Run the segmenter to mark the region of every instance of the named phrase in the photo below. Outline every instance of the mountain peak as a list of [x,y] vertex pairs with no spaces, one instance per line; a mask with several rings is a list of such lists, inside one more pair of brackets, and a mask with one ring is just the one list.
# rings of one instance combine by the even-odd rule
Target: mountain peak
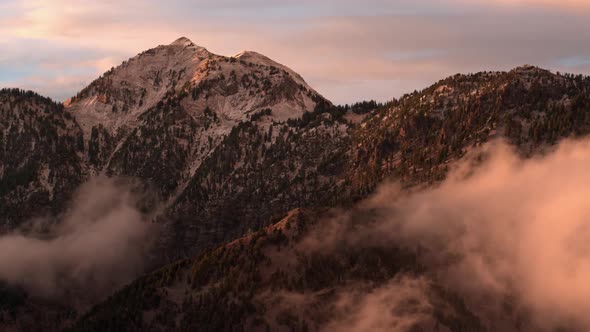
[[90,84],[64,105],[72,110],[83,129],[85,137],[90,137],[94,126],[103,126],[109,135],[116,135],[120,128],[133,128],[142,123],[140,116],[153,107],[159,105],[163,106],[173,92],[183,98],[192,116],[199,117],[205,108],[238,122],[261,110],[272,109],[274,119],[284,120],[298,117],[306,111],[312,111],[322,97],[315,91],[294,71],[258,53],[252,52],[244,52],[236,59],[210,53],[205,48],[196,45],[186,37],[180,37],[170,44],[162,45],[141,53],[118,66]]
[[512,72],[519,73],[549,73],[549,71],[545,69],[532,65],[526,64],[521,66],[520,66],[513,69]]
[[169,45],[173,46],[190,46],[195,44],[189,39],[185,37],[181,37],[177,39],[172,43]]

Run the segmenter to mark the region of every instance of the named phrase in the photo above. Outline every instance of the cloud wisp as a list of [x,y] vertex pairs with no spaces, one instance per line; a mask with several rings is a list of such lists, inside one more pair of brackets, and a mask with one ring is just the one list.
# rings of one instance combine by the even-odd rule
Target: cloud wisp
[[589,330],[590,322],[586,312],[590,309],[590,287],[587,282],[590,277],[590,207],[587,200],[590,195],[590,173],[586,170],[590,160],[590,141],[564,141],[553,151],[544,156],[523,160],[504,143],[495,143],[484,148],[485,161],[472,170],[471,161],[465,160],[449,175],[448,179],[435,188],[406,193],[394,184],[383,185],[373,197],[362,203],[360,210],[371,211],[371,222],[360,227],[352,214],[345,214],[326,222],[320,231],[304,240],[300,246],[309,250],[336,250],[341,246],[381,245],[386,248],[392,244],[414,249],[431,277],[463,297],[471,310],[490,328],[508,331],[517,330],[518,323],[524,330],[549,331],[557,329]]
[[127,186],[115,180],[99,177],[91,180],[81,186],[75,195],[70,208],[63,218],[56,223],[45,221],[36,221],[30,223],[17,232],[0,237],[0,279],[24,288],[32,295],[55,300],[67,299],[70,304],[74,298],[83,298],[83,302],[94,301],[106,295],[132,280],[144,271],[147,255],[157,230],[137,208],[138,196]]

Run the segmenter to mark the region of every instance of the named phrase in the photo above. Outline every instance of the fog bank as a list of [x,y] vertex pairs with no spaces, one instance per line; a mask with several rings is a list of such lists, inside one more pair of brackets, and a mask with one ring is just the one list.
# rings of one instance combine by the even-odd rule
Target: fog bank
[[33,295],[53,299],[58,299],[70,295],[69,303],[77,298],[76,294],[83,294],[86,299],[98,299],[128,282],[142,272],[146,256],[155,234],[155,229],[138,209],[138,195],[133,193],[130,185],[117,180],[101,177],[92,179],[80,187],[75,194],[69,209],[58,222],[43,220],[34,221],[14,233],[0,237],[0,279],[22,287]]
[[[514,330],[518,324],[522,330],[551,330],[559,328],[590,330],[590,317],[586,314],[590,309],[590,156],[590,140],[562,142],[554,151],[542,157],[523,160],[503,142],[492,143],[482,150],[486,158],[474,168],[473,158],[468,157],[457,165],[444,182],[434,188],[412,192],[402,191],[397,184],[383,184],[375,195],[361,204],[357,211],[368,211],[360,222],[354,212],[344,214],[326,222],[318,232],[301,243],[300,247],[309,250],[338,250],[339,246],[394,245],[415,249],[421,262],[428,268],[428,275],[463,297],[470,308],[490,330]],[[373,312],[387,312],[386,308],[372,307]],[[359,325],[362,321],[347,322],[347,327]]]

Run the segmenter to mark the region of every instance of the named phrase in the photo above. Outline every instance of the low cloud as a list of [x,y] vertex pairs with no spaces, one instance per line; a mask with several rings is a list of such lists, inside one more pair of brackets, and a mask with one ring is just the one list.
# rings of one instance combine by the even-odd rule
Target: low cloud
[[274,325],[271,329],[278,329],[282,322],[289,321],[293,322],[293,317],[306,318],[302,321],[301,329],[305,330],[304,326],[311,331],[326,332],[330,331],[345,332],[370,331],[377,332],[391,331],[396,332],[409,331],[413,329],[427,331],[447,331],[438,327],[434,317],[435,307],[431,297],[434,292],[432,282],[426,277],[407,274],[401,274],[379,285],[368,282],[354,282],[315,292],[276,291],[266,292],[257,297],[256,302],[265,303],[265,318]]
[[[408,193],[395,184],[385,184],[353,213],[343,214],[326,222],[320,230],[300,244],[300,248],[325,252],[343,247],[364,245],[389,247],[393,245],[414,249],[421,264],[428,269],[427,275],[461,296],[485,326],[492,330],[531,330],[538,331],[558,329],[590,330],[590,319],[587,314],[590,307],[590,207],[587,200],[590,195],[590,140],[564,142],[546,155],[524,160],[506,144],[495,142],[462,161],[443,183],[432,189],[420,190]],[[357,320],[343,322],[344,327],[365,326],[363,321],[369,314],[359,314]],[[386,311],[391,305],[383,302],[384,308],[373,308],[370,312]],[[483,156],[485,161],[473,164]],[[374,292],[372,298],[380,298]]]
[[426,331],[439,331],[433,318],[433,307],[429,300],[428,292],[430,287],[429,282],[423,278],[414,278],[407,276],[401,276],[391,280],[384,285],[368,292],[360,289],[350,287],[338,295],[333,314],[338,316],[321,329],[321,331],[355,332],[360,331],[369,331],[380,332],[391,331],[396,332],[409,331],[413,328],[421,327]]
[[70,304],[83,293],[83,302],[97,300],[137,277],[143,271],[147,253],[151,246],[156,229],[137,208],[139,201],[138,195],[133,193],[131,187],[116,180],[100,177],[91,180],[79,188],[66,215],[59,222],[41,221],[31,222],[18,232],[0,237],[0,279],[24,288],[32,295],[57,300],[65,298]]

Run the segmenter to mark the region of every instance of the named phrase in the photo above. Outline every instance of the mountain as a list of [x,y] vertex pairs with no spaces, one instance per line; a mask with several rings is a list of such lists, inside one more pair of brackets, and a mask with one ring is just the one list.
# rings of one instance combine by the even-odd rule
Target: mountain
[[[370,294],[392,289],[406,294],[396,286],[420,283],[421,297],[404,299],[404,313],[428,312],[407,329],[414,331],[484,331],[495,327],[473,313],[460,297],[433,278],[429,266],[424,266],[418,258],[420,250],[404,248],[394,243],[356,243],[354,247],[343,243],[334,250],[306,250],[304,239],[319,233],[331,213],[321,209],[297,209],[273,225],[195,256],[168,265],[135,281],[86,314],[71,329],[75,331],[97,331],[103,329],[140,330],[243,330],[254,331],[281,330],[304,331],[329,330],[355,305],[342,300],[354,295],[362,304]],[[421,91],[406,95],[399,100],[369,112],[365,120],[349,129],[345,140],[338,145],[340,152],[321,166],[332,171],[320,175],[332,179],[322,189],[334,195],[332,200],[325,200],[318,206],[350,206],[374,191],[377,185],[390,178],[398,179],[404,187],[430,186],[442,180],[453,163],[478,146],[493,139],[502,138],[515,146],[522,156],[527,157],[545,153],[560,139],[587,135],[590,131],[590,77],[556,74],[531,66],[523,66],[508,72],[487,72],[449,77]],[[507,324],[507,329],[532,330],[526,315],[511,321],[511,307],[506,303],[504,315],[508,323],[496,321],[491,324]],[[353,233],[372,223],[374,212],[361,209],[352,213]],[[304,130],[313,124],[299,121],[296,126]],[[389,310],[397,310],[395,304],[389,304]],[[297,187],[291,187],[291,193],[297,193]],[[319,238],[329,244],[329,238]]]
[[[157,156],[132,156],[138,159],[148,158],[143,165],[127,165],[123,160],[134,143],[154,140],[154,147],[159,144],[158,138],[149,136],[152,131],[161,132],[169,130],[171,137],[163,142],[165,153],[182,154],[178,156],[182,168],[177,172],[194,172],[202,160],[219,142],[222,136],[226,135],[240,122],[259,112],[271,110],[269,117],[276,121],[300,117],[306,110],[313,110],[317,103],[326,101],[307,85],[301,77],[291,70],[255,52],[243,52],[230,58],[213,54],[183,37],[168,45],[164,45],[144,52],[107,72],[65,103],[66,109],[72,113],[82,128],[87,142],[88,160],[95,171],[106,169],[113,173],[131,173],[140,167],[148,168]],[[169,196],[171,188],[161,186],[163,193]],[[145,177],[152,175],[146,173],[141,175]]]
[[[268,224],[291,208],[321,197],[328,199],[330,193],[315,189],[317,183],[329,181],[318,178],[331,169],[318,167],[338,154],[346,139],[349,124],[341,118],[332,120],[335,107],[307,85],[301,77],[290,69],[254,52],[243,52],[233,57],[217,56],[181,37],[175,42],[146,51],[110,70],[62,105],[34,93],[17,90],[1,90],[0,187],[3,193],[0,220],[3,232],[23,231],[22,226],[39,217],[57,220],[68,211],[74,190],[90,178],[99,175],[136,178],[145,184],[145,189],[158,194],[161,204],[141,203],[163,227],[150,265],[157,266],[173,259],[198,253],[203,249]],[[26,293],[15,309],[9,305],[6,322],[31,330],[32,325],[23,322],[52,322],[57,317],[71,317],[72,308],[57,307],[53,313],[42,299]],[[56,325],[43,323],[39,328],[53,329]],[[291,193],[291,184],[301,189]],[[8,289],[10,293],[20,294],[19,290]]]
[[444,79],[425,89],[404,96],[393,105],[376,111],[352,134],[351,160],[348,176],[353,178],[353,192],[361,197],[372,191],[378,183],[389,177],[399,179],[407,186],[436,183],[445,177],[449,164],[465,155],[468,151],[492,139],[501,138],[516,146],[524,157],[542,152],[562,139],[584,136],[590,132],[590,98],[589,94],[590,78],[582,75],[555,74],[534,66],[523,66],[508,72],[484,72],[466,75],[457,75]]
[[107,72],[75,96],[66,102],[66,107],[74,113],[84,130],[86,137],[90,137],[94,128],[102,125],[110,136],[121,137],[141,124],[141,115],[159,104],[177,100],[195,120],[203,118],[205,108],[219,116],[218,130],[226,130],[238,122],[259,111],[271,108],[275,119],[286,119],[301,116],[305,110],[312,110],[319,100],[324,99],[306,84],[299,75],[287,68],[258,53],[246,51],[230,57],[216,55],[182,37],[169,45],[164,45],[144,52]]
[[[217,56],[181,37],[171,44],[147,51],[108,72],[65,104],[84,130],[89,173],[103,172],[111,176],[130,176],[144,180],[157,190],[164,202],[158,219],[166,226],[159,252],[167,256],[165,260],[197,252],[202,248],[267,224],[270,218],[298,205],[301,197],[290,192],[295,185],[305,191],[306,182],[318,180],[316,164],[339,152],[337,148],[324,149],[317,142],[328,142],[328,147],[338,145],[346,138],[347,123],[334,121],[327,125],[299,128],[288,123],[313,112],[319,113],[331,110],[333,106],[305,83],[301,77],[290,69],[254,52],[243,52],[233,57]],[[316,200],[318,195],[306,194],[305,200]]]
[[[274,213],[280,214],[299,204],[296,197],[289,206],[281,206],[288,199],[287,185],[296,182],[305,187],[309,181],[318,181],[315,164],[328,160],[338,153],[338,149],[322,149],[318,142],[328,142],[328,146],[340,145],[346,138],[347,121],[330,121],[330,114],[322,115],[330,124],[304,127],[291,125],[304,116],[309,123],[314,114],[332,111],[333,105],[315,91],[294,71],[258,53],[246,51],[232,57],[218,56],[182,37],[170,44],[157,47],[144,52],[105,73],[62,106],[55,105],[69,122],[66,136],[75,138],[75,148],[70,165],[60,163],[61,156],[44,149],[37,149],[36,153],[44,154],[43,167],[49,167],[50,179],[45,181],[41,168],[35,169],[31,177],[49,187],[60,185],[59,200],[49,196],[43,204],[52,206],[53,214],[61,212],[72,190],[89,177],[98,174],[138,178],[142,180],[160,196],[162,203],[156,214],[169,229],[161,246],[166,251],[172,247],[168,241],[180,248],[165,254],[177,258],[189,249],[195,249],[239,235],[249,228],[256,228],[268,223]],[[45,213],[34,195],[41,186],[24,182],[19,188],[5,187],[15,194],[22,190],[21,198],[8,200],[5,209],[34,211],[42,217]],[[243,222],[229,221],[221,213],[228,215],[248,215]],[[75,175],[51,169],[53,164],[74,169]],[[12,228],[33,216],[11,217]],[[279,201],[262,203],[254,195],[273,197]],[[243,208],[234,206],[228,197],[245,204]],[[316,199],[312,194],[306,194],[308,200]],[[280,182],[285,183],[278,189],[273,187]],[[293,155],[289,160],[284,158],[286,153]],[[204,244],[195,246],[195,241]]]
[[[237,124],[260,112],[269,112],[268,118],[277,121],[300,117],[304,112],[313,110],[317,103],[326,101],[305,83],[301,77],[289,69],[259,54],[252,52],[244,52],[234,57],[217,56],[181,37],[171,44],[148,50],[106,73],[66,103],[66,107],[77,119],[84,131],[88,144],[88,160],[96,171],[106,170],[111,174],[131,175],[151,179],[161,174],[157,168],[162,162],[166,167],[166,175],[173,175],[169,183],[163,179],[154,179],[155,184],[165,197],[172,195],[182,182],[191,177],[203,160]],[[147,149],[138,153],[135,145],[147,143],[157,151],[148,154]]]
[[[487,72],[453,76],[386,104],[367,102],[337,107],[313,90],[296,72],[255,52],[244,52],[232,57],[218,56],[182,37],[171,44],[148,50],[112,69],[62,105],[34,93],[7,89],[0,91],[0,225],[6,233],[37,217],[57,218],[66,212],[74,189],[96,175],[137,178],[145,190],[155,193],[160,203],[145,202],[140,205],[161,229],[149,265],[153,271],[122,289],[80,318],[73,308],[41,300],[17,287],[0,287],[9,296],[0,304],[1,326],[31,330],[40,321],[39,330],[54,330],[76,321],[72,329],[82,331],[110,330],[177,329],[314,330],[331,328],[336,321],[344,297],[361,298],[383,288],[394,292],[402,285],[414,285],[421,300],[402,298],[415,304],[416,313],[433,306],[441,309],[428,319],[420,321],[415,330],[481,330],[482,323],[459,298],[428,273],[428,268],[417,261],[418,253],[395,244],[339,248],[332,252],[311,252],[300,249],[302,239],[318,233],[333,208],[356,209],[356,203],[373,194],[380,183],[394,179],[407,189],[433,186],[443,180],[453,164],[471,150],[492,139],[504,138],[526,157],[544,153],[562,138],[585,136],[590,130],[590,77],[563,75],[526,65],[507,72]],[[371,220],[371,211],[360,211],[353,220],[360,227]]]

